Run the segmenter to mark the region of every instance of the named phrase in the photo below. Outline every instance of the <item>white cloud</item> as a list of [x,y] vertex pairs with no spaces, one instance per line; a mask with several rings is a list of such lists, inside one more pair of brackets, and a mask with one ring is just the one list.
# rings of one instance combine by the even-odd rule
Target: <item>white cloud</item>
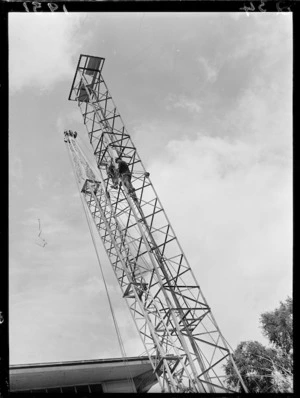
[[166,105],[166,109],[169,110],[175,108],[179,108],[184,109],[191,113],[197,113],[201,112],[202,109],[199,103],[199,100],[191,99],[187,97],[184,95],[179,95],[169,94],[165,100]]
[[278,81],[273,78],[268,84],[264,78],[254,80],[252,88],[244,92],[237,107],[227,112],[218,123],[218,137],[214,137],[214,131],[201,132],[194,141],[190,139],[172,140],[165,148],[164,158],[149,165],[149,170],[157,179],[154,184],[193,269],[225,337],[234,345],[243,340],[258,340],[266,343],[260,332],[258,320],[261,313],[278,305],[292,290],[292,157],[291,74],[287,73]]
[[213,83],[216,81],[218,74],[218,68],[210,62],[205,58],[201,56],[200,55],[197,59],[198,62],[202,68],[206,76],[206,78],[209,83]]
[[[91,297],[96,296],[98,297],[100,292],[104,293],[105,289],[105,287],[103,283],[100,279],[101,278],[97,277],[93,276],[94,277],[89,277],[85,282],[85,283],[80,286],[72,287],[69,289],[69,293],[74,294],[82,295],[83,294]],[[110,286],[107,288],[111,289],[112,287]]]
[[[80,126],[82,130],[82,116],[80,112],[76,107],[75,109],[67,113],[62,113],[58,118],[56,122],[57,130],[63,138],[63,134],[64,130],[77,130],[72,126]],[[73,103],[72,106],[73,108]]]
[[40,172],[37,177],[37,184],[40,189],[43,190],[46,185],[46,180]]
[[79,51],[86,37],[80,36],[73,40],[80,23],[85,14],[69,13],[10,13],[9,18],[9,75],[10,89],[12,93],[16,92],[25,88],[34,86],[39,88],[40,90],[51,89],[55,83],[74,74],[74,68],[76,64]]
[[283,77],[280,82],[274,82],[269,86],[262,85],[258,78],[254,80],[252,89],[246,90],[240,99],[236,108],[229,111],[225,116],[221,122],[223,127],[222,129],[225,134],[238,136],[244,142],[254,145],[254,151],[258,153],[256,149],[258,147],[261,158],[267,158],[279,161],[281,157],[284,162],[291,159],[291,152],[292,140],[291,136],[292,122],[292,85],[291,77],[288,75]]
[[274,302],[274,306],[292,290],[292,207],[291,170],[288,163],[283,165],[275,159],[261,161],[260,151],[255,144],[198,135],[196,140],[181,140],[170,142],[165,151],[165,158],[152,164],[149,168],[157,191],[192,267],[225,337],[236,344],[243,339],[263,339],[256,325],[259,315]]
[[[92,266],[87,256],[79,268],[74,266],[77,260],[73,257],[70,264],[66,264],[66,261],[60,261],[60,267],[52,263],[58,261],[53,259],[47,268],[39,267],[33,276],[28,279],[28,272],[23,275],[22,282],[22,293],[16,290],[17,294],[10,294],[10,306],[11,314],[10,319],[11,363],[23,363],[113,357],[120,357],[120,351],[112,317],[103,284],[97,268]],[[115,283],[112,285],[107,281],[110,295],[118,324],[126,350],[130,356],[134,352],[137,356],[141,351],[141,344],[130,317],[129,311]],[[35,281],[32,285],[34,289],[28,288],[30,279],[39,277],[39,284]],[[20,338],[20,323],[22,327],[22,338]]]
[[[251,54],[263,49],[263,55],[259,62],[263,68],[267,71],[277,62],[284,59],[286,52],[292,50],[292,43],[291,39],[292,35],[292,13],[286,14],[286,15],[271,13],[253,12],[246,16],[246,12],[242,19],[250,19],[256,22],[256,30],[255,28],[246,36],[242,45],[236,47],[228,56],[231,59],[239,58],[252,55]],[[241,15],[239,13],[235,15]]]

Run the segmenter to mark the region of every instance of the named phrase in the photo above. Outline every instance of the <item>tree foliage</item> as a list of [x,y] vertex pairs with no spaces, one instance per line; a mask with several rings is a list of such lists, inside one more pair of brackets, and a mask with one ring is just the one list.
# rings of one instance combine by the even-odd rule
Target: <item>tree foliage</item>
[[[240,343],[233,354],[233,358],[238,368],[242,378],[250,393],[264,393],[272,391],[272,364],[269,358],[273,358],[277,355],[273,349],[269,349],[265,347],[260,343],[256,341],[245,341]],[[235,389],[239,388],[242,393],[242,389],[239,387],[240,382],[236,374],[233,370],[233,366],[231,362],[228,362],[225,368],[225,371],[227,376],[227,381],[231,387]]]
[[[244,341],[239,344],[233,354],[233,358],[238,368],[242,378],[249,392],[254,393],[268,393],[281,392],[285,393],[293,391],[293,335],[292,312],[292,300],[289,296],[285,303],[280,302],[280,307],[271,312],[261,314],[260,321],[264,335],[270,340],[271,347],[266,347],[256,341]],[[242,386],[235,372],[231,361],[229,359],[225,367],[225,371],[227,378],[227,382],[229,387],[239,392],[243,392]]]
[[263,333],[275,347],[281,349],[285,354],[289,355],[292,349],[293,345],[293,321],[292,304],[292,300],[289,296],[285,303],[280,302],[280,306],[273,311],[261,314],[260,320],[261,326],[262,324]]

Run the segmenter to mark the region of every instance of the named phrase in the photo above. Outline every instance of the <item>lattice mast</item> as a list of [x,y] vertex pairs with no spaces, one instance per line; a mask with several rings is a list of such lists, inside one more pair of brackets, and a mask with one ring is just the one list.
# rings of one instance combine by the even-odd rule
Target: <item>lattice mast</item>
[[[151,182],[150,178],[124,125],[102,76],[104,58],[81,55],[79,60],[68,100],[76,101],[81,111],[98,168],[97,173],[93,173],[72,132],[65,132],[65,141],[69,150],[75,169],[82,196],[94,221],[121,289],[159,382],[163,391],[170,392],[227,392],[231,390],[226,386],[223,365],[230,359],[242,386],[246,389],[224,338],[205,299]],[[130,194],[124,184],[116,189],[111,188],[110,176],[107,172],[107,163],[120,156],[129,165],[135,192]]]

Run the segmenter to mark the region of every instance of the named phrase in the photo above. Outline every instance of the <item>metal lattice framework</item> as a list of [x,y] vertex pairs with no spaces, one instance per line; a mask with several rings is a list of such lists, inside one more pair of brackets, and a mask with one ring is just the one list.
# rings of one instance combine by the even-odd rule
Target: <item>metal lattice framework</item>
[[[81,111],[98,167],[97,174],[93,173],[75,138],[71,135],[67,135],[66,142],[73,160],[82,195],[93,219],[107,253],[113,269],[138,331],[163,391],[172,392],[226,392],[230,391],[225,382],[224,366],[229,358],[242,385],[246,389],[234,362],[226,341],[222,335],[175,234],[134,145],[125,127],[102,76],[103,58],[81,55],[79,60],[68,100],[76,101]],[[105,165],[118,156],[122,157],[130,167],[135,194],[129,194],[124,185],[112,190]]]

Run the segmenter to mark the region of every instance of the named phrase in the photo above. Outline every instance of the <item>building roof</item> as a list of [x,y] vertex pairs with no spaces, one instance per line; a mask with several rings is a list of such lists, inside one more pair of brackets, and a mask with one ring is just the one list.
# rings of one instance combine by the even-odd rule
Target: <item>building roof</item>
[[41,390],[51,392],[65,392],[67,388],[74,388],[75,385],[79,391],[86,387],[86,392],[94,392],[97,386],[104,392],[147,392],[157,381],[156,377],[148,357],[132,357],[124,359],[120,358],[89,360],[61,362],[14,365],[10,366],[10,392],[22,391]]

